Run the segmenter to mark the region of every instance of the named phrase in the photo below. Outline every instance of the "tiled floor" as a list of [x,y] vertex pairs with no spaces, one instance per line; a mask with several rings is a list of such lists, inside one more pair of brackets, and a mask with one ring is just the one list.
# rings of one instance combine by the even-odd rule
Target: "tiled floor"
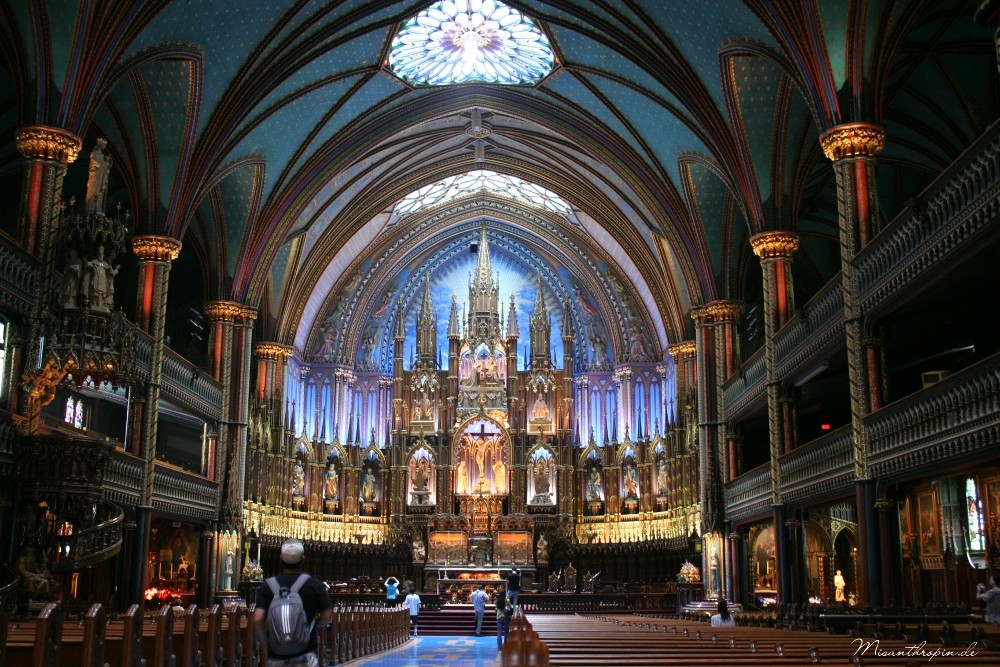
[[479,637],[470,636],[454,637],[414,637],[400,648],[344,663],[344,667],[491,667],[499,664],[499,654],[496,644],[496,636],[485,636]]

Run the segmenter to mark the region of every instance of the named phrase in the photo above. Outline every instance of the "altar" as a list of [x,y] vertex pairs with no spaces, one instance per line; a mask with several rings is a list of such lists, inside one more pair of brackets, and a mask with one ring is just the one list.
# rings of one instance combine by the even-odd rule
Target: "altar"
[[[448,603],[467,603],[473,590],[483,585],[487,593],[491,598],[498,592],[506,595],[506,578],[510,568],[458,567],[446,567],[429,565],[424,567],[423,580],[423,590],[427,591],[434,590],[440,599]],[[521,590],[530,590],[536,574],[534,567],[521,567]]]

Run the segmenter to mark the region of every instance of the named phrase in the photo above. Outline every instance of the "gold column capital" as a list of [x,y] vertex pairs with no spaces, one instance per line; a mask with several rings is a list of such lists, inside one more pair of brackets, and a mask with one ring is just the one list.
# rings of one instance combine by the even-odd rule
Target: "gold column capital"
[[210,321],[227,321],[232,322],[241,321],[245,323],[251,323],[256,321],[257,310],[234,301],[217,300],[205,302],[203,309],[206,316]]
[[795,232],[783,230],[773,230],[757,234],[749,239],[752,250],[761,260],[783,258],[789,258],[799,247],[799,235]]
[[884,149],[885,141],[885,128],[871,123],[856,122],[834,126],[819,136],[819,141],[823,151],[827,158],[834,162],[847,158],[872,158]]
[[696,353],[696,343],[693,341],[681,341],[669,346],[669,351],[672,356],[679,360],[690,357],[694,357]]
[[181,242],[171,237],[155,235],[134,236],[131,241],[133,253],[142,261],[171,262],[178,257],[182,246]]
[[75,161],[82,147],[82,139],[62,129],[38,125],[24,127],[17,130],[15,139],[18,150],[25,159],[52,160],[67,165]]
[[712,317],[716,322],[725,321],[732,321],[737,319],[744,312],[744,307],[743,302],[727,300],[716,300],[702,306],[703,317]]
[[254,349],[254,353],[259,359],[280,360],[292,356],[293,352],[292,346],[271,342],[258,342]]

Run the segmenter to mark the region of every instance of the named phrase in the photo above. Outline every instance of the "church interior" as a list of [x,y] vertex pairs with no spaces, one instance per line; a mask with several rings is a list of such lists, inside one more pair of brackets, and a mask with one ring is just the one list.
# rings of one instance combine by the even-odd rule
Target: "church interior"
[[65,609],[148,607],[170,598],[203,606],[246,597],[278,567],[279,546],[290,537],[305,542],[310,570],[346,600],[378,595],[390,574],[447,603],[520,567],[523,600],[608,595],[664,609],[724,598],[749,610],[790,603],[875,609],[976,608],[976,586],[1000,571],[1000,329],[990,312],[1000,283],[1000,2],[477,0],[347,2],[123,0],[93,3],[30,1],[0,3],[0,198],[0,568],[0,604],[23,615],[57,600]]

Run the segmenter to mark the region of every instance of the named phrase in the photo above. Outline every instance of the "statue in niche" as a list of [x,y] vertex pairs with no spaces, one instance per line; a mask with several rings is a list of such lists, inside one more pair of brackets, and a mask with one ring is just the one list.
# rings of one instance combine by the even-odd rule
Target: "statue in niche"
[[536,557],[538,563],[544,563],[548,561],[548,544],[543,532],[539,537],[536,547]]
[[371,367],[375,366],[377,364],[376,353],[376,342],[374,334],[364,338],[362,345],[363,357],[363,363]]
[[597,367],[603,367],[608,365],[608,360],[605,341],[598,331],[590,340],[593,354],[592,357],[592,366]]
[[328,465],[325,477],[324,490],[325,499],[334,501],[339,499],[339,477],[334,463],[327,464]]
[[456,469],[456,483],[455,492],[459,494],[468,494],[469,478],[466,461],[460,460]]
[[533,474],[534,490],[536,495],[548,494],[550,489],[549,472],[549,468],[545,459],[540,458],[535,461],[533,468]]
[[63,306],[69,308],[73,308],[78,306],[77,299],[80,293],[80,287],[83,276],[83,263],[75,248],[69,248],[68,253],[67,263],[63,271]]
[[418,492],[427,491],[429,480],[429,471],[430,465],[427,459],[421,459],[415,467],[413,475],[413,491]]
[[225,557],[224,566],[224,571],[223,590],[233,590],[234,582],[234,571],[235,556],[234,552],[230,550]]
[[105,258],[105,251],[103,246],[98,246],[96,257],[87,262],[88,272],[88,280],[86,281],[88,288],[87,296],[89,300],[89,306],[95,309],[106,310],[110,307],[109,296],[113,295],[113,281],[120,267],[112,268]]
[[433,403],[424,391],[420,403],[420,405],[424,420],[431,420],[433,417]]
[[657,477],[658,495],[664,497],[668,495],[668,466],[666,456],[662,452],[657,455]]
[[333,332],[340,325],[340,321],[347,305],[347,297],[345,293],[341,292],[337,297],[333,306],[323,323],[324,328]]
[[105,151],[107,144],[106,139],[98,138],[95,146],[90,155],[89,168],[86,196],[86,206],[85,211],[87,215],[105,215],[105,203],[110,169],[112,165],[112,159]]
[[419,400],[415,399],[412,406],[411,415],[412,420],[422,420],[422,411]]
[[303,465],[297,459],[293,466],[292,483],[291,490],[293,496],[304,496],[305,490],[305,473]]
[[494,480],[495,492],[498,494],[503,494],[507,493],[507,470],[506,465],[503,460],[497,457],[492,466]]
[[414,562],[423,562],[426,558],[426,550],[423,541],[418,537],[412,542],[412,557]]
[[532,411],[533,419],[536,420],[548,420],[550,416],[549,408],[542,394],[539,393],[533,405]]
[[594,465],[590,472],[588,486],[588,500],[593,501],[598,501],[602,500],[602,484],[600,468]]
[[625,495],[626,500],[638,500],[637,468],[634,461],[630,461],[626,466],[625,477],[626,494]]
[[375,474],[373,470],[370,467],[366,467],[363,474],[363,480],[361,492],[361,499],[366,502],[374,502],[376,499]]

